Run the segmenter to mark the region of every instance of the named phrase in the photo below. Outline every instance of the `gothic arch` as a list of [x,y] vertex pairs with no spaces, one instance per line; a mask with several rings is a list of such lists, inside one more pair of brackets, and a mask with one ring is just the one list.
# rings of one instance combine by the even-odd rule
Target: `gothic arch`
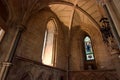
[[[84,14],[95,24],[97,28],[100,28],[100,26],[91,15],[84,10],[80,7],[77,5],[76,8],[78,10]],[[48,4],[50,5],[59,4],[63,5],[72,6],[70,7],[74,6],[74,4],[69,2],[64,1],[61,1],[57,2],[52,2]]]
[[[52,2],[48,2],[48,5],[40,6],[38,7],[37,11],[33,12],[31,13],[33,14],[27,15],[26,15],[24,19],[27,21],[22,21],[22,24],[26,25],[26,24],[32,15],[33,16],[35,14],[40,13],[38,12],[45,8],[49,6],[50,5],[58,4],[63,5],[72,6],[70,7],[74,6],[73,3],[68,2],[64,1],[56,1],[58,2],[54,1]],[[78,6],[76,6],[77,11],[78,10],[87,16],[99,29],[100,26],[94,19],[91,15],[84,10]],[[35,4],[38,5],[38,3],[34,3],[34,4],[35,5]],[[35,6],[34,6],[32,5],[33,7],[37,7]],[[11,11],[10,9],[9,13]],[[12,15],[11,13],[10,15]],[[28,10],[28,12],[29,12],[29,11]]]
[[31,72],[25,72],[21,78],[20,80],[33,80],[33,76]]
[[52,66],[56,65],[55,63],[56,61],[56,59],[57,55],[56,57],[57,53],[57,35],[56,35],[58,32],[58,30],[56,29],[58,26],[54,18],[50,18],[52,19],[48,20],[45,32],[44,41],[43,49],[42,54],[42,62],[43,64]]
[[43,72],[41,72],[38,77],[37,80],[44,80],[44,77],[45,73]]
[[[110,59],[108,58],[110,57],[107,57],[107,58],[103,56],[111,56],[108,54],[107,48],[104,43],[103,40],[100,30],[95,27],[92,27],[94,26],[83,24],[85,25],[81,25],[79,29],[78,27],[75,31],[72,31],[75,33],[71,33],[74,35],[72,35],[73,39],[73,43],[72,41],[73,46],[74,46],[71,54],[73,57],[71,57],[71,58],[73,62],[71,65],[76,65],[78,66],[74,66],[70,67],[74,70],[74,69],[77,70],[75,69],[80,70],[84,70],[83,67],[84,67],[83,63],[84,65],[83,61],[84,63],[83,55],[80,53],[84,53],[83,50],[84,52],[84,48],[81,47],[85,45],[82,43],[84,39],[85,36],[89,35],[91,39],[93,47],[95,58],[96,64],[98,69],[103,67],[102,66],[102,64],[105,68],[106,66],[106,69],[110,69],[109,68],[111,64],[111,62],[110,64],[106,64],[107,61],[108,63]],[[77,49],[77,47],[78,45],[79,49]],[[77,55],[79,56],[74,56]],[[74,48],[75,46],[76,48]],[[72,54],[74,54],[73,56]],[[75,57],[77,58],[74,58]]]

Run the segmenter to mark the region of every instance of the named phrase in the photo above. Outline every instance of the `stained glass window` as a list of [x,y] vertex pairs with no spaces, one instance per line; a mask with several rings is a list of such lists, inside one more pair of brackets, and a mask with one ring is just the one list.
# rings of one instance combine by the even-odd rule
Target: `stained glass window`
[[86,60],[94,60],[94,55],[91,43],[91,41],[90,37],[86,36],[84,39],[85,49]]
[[44,41],[43,49],[42,56],[42,63],[48,65],[53,66],[54,56],[54,39],[55,29],[55,25],[56,27],[54,20],[50,20],[47,24],[47,28],[45,32]]

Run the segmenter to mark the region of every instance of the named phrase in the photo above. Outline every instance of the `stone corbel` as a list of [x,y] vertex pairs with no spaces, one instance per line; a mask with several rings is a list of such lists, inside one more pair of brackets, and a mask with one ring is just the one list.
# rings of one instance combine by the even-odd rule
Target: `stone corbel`
[[23,24],[19,24],[18,26],[17,24],[17,29],[20,31],[25,31],[26,29],[26,28]]

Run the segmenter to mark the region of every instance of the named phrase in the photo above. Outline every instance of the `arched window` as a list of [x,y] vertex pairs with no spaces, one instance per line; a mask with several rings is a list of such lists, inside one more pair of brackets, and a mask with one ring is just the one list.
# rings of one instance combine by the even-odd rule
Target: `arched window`
[[84,39],[85,49],[86,60],[94,60],[94,55],[92,47],[91,41],[90,37],[86,36]]
[[2,39],[5,33],[5,32],[0,26],[0,43]]
[[56,25],[55,20],[51,19],[53,20],[48,21],[47,26],[47,28],[45,32],[44,41],[43,49],[42,56],[42,63],[46,65],[53,66],[53,65],[55,61],[55,51],[56,47],[55,49],[56,45],[55,47],[56,42],[55,35],[56,29]]

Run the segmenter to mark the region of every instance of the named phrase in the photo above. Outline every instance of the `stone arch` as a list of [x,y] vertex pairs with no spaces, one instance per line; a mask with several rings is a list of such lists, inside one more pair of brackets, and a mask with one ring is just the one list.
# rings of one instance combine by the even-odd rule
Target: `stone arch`
[[[26,21],[21,21],[21,24],[26,25],[26,24],[30,18],[32,16],[37,13],[39,13],[39,11],[46,7],[50,6],[48,5],[59,4],[64,5],[73,6],[74,4],[70,2],[64,1],[52,1],[51,3],[49,0],[47,5],[41,5],[40,7],[40,2],[38,1],[33,1],[31,7],[32,5],[32,8],[28,10],[27,11],[24,15],[24,20]],[[84,10],[78,6],[76,6],[76,10],[77,9],[87,16],[97,27],[101,26],[94,20],[94,18],[90,15]],[[8,7],[9,14],[9,18],[10,20],[13,16],[12,6],[9,5],[10,4],[6,1],[4,2],[8,5],[7,6],[11,6],[10,7]],[[32,11],[32,12],[30,15],[29,12]],[[22,4],[24,1],[21,1]],[[20,7],[25,8],[23,6]],[[33,12],[32,10],[33,7]],[[34,10],[35,8],[36,10]],[[37,8],[38,9],[36,9],[36,8]],[[24,10],[24,9],[23,8],[23,10]],[[28,13],[27,14],[27,12],[28,12]]]
[[33,80],[33,76],[31,72],[25,72],[21,78],[20,80]]
[[[88,17],[93,23],[93,25],[94,23],[97,28],[101,27],[100,26],[91,15],[84,10],[80,7],[77,5],[76,8],[78,10]],[[52,2],[47,5],[59,4],[63,5],[72,6],[70,7],[74,6],[74,4],[70,2],[62,1],[58,1],[60,2]]]
[[[31,39],[30,38],[34,37],[35,40],[36,41],[37,39],[37,42],[41,44],[38,45],[37,43],[36,49],[38,50],[34,50],[34,51],[38,51],[36,52],[37,54],[39,53],[37,52],[42,53],[42,48],[44,37],[44,33],[46,28],[46,24],[51,18],[55,18],[55,19],[58,24],[58,29],[57,27],[58,31],[57,35],[64,36],[60,34],[62,33],[63,35],[63,32],[60,25],[59,26],[60,23],[56,16],[50,11],[43,10],[42,9],[39,13],[35,14],[29,18],[29,20],[26,26],[27,28],[28,29],[24,32],[20,41],[21,45],[20,43],[17,49],[18,51],[17,52],[18,54],[22,54],[21,50],[19,52],[19,49],[24,49],[22,47],[22,46],[26,47],[21,43],[25,42],[22,40],[26,38],[23,36],[26,35],[24,36],[31,34],[31,37],[29,36],[27,37],[30,37],[25,39]],[[36,59],[41,62],[42,61],[37,59],[39,58],[42,56],[40,55],[39,55]],[[42,21],[45,23],[40,23]],[[32,47],[31,51],[33,49]],[[37,48],[39,47],[40,49]],[[44,19],[43,17],[44,15]],[[36,40],[35,38],[37,38]],[[38,37],[39,39],[38,41]],[[30,54],[29,52],[28,54]]]
[[54,78],[52,74],[44,72],[41,72],[38,77],[37,80],[53,80],[53,78]]
[[[61,54],[61,52],[64,56],[66,54],[63,50],[59,50],[64,48],[60,48],[63,46],[61,44],[61,46],[59,45],[60,43],[65,44],[64,39],[65,39],[64,36],[65,36],[64,33],[65,35],[64,31],[65,32],[63,27],[61,23],[55,14],[52,14],[54,13],[48,10],[46,10],[46,8],[39,11],[39,12],[30,17],[28,22],[27,25],[27,30],[24,32],[22,37],[26,38],[24,37],[24,33],[26,35],[30,35],[27,33],[33,34],[31,35],[32,37],[38,38],[33,41],[37,41],[39,44],[39,48],[41,49],[38,49],[38,45],[37,43],[36,49],[38,50],[34,50],[34,51],[38,51],[35,53],[40,56],[35,56],[37,57],[33,59],[38,59],[34,61],[42,62],[41,56],[42,56],[41,52],[42,53],[44,38],[44,34],[46,29],[46,25],[49,20],[54,19],[55,19],[56,23],[57,23],[57,27],[56,28],[58,32],[55,34],[58,39],[56,40],[58,40],[56,44],[58,45],[57,48],[59,51],[56,52],[58,53],[57,56]],[[59,66],[57,65],[61,63],[57,63],[60,61],[65,59],[61,59],[57,58],[57,62],[55,66]],[[33,37],[32,35],[36,35],[34,36]],[[32,33],[33,31],[34,33],[34,34]],[[32,47],[31,51],[33,49]],[[37,39],[39,38],[39,40]],[[39,54],[38,52],[39,51]],[[62,63],[61,64],[62,66]]]
[[[89,31],[85,30],[87,29],[82,29],[83,26],[79,26],[81,27],[76,27],[76,30],[73,26],[72,31],[72,39],[70,40],[72,40],[71,44],[72,48],[70,49],[72,49],[71,54],[73,57],[70,58],[74,58],[72,60],[74,64],[75,66],[76,64],[75,69],[81,70],[84,70],[85,54],[84,56],[85,51],[83,50],[85,50],[84,47],[84,39],[86,36],[90,36],[88,37],[92,38],[91,34],[88,32],[91,31],[89,27]],[[91,39],[92,45],[95,45],[93,43],[95,42],[93,41],[95,40]],[[94,29],[96,29],[95,26]],[[96,55],[95,53],[94,55]],[[71,65],[73,65],[72,63]]]
[[44,77],[45,73],[43,72],[41,72],[38,77],[37,80],[44,80]]
[[[48,4],[46,5],[41,5],[40,7],[39,3],[40,4],[38,0],[38,2],[36,1],[32,4],[34,5],[31,5],[33,8],[34,9],[34,6],[36,8],[35,4],[36,6],[37,4],[37,9],[35,10],[32,10],[34,11],[30,14],[28,13],[26,13],[31,11],[27,10],[28,11],[24,14],[24,20],[20,22],[22,23],[20,24],[27,25],[27,23],[31,17],[32,16],[38,13],[43,9],[49,6],[50,5],[58,4],[63,5],[71,6],[71,8],[74,4],[70,2],[62,1],[56,1],[48,2]],[[87,16],[99,29],[100,25],[94,20],[94,18],[84,10],[78,6],[76,6],[77,11],[78,10]],[[13,16],[13,13],[11,8],[13,7],[10,7],[9,12],[10,12],[9,15],[12,16]],[[8,4],[7,1],[6,3]],[[30,10],[32,11],[31,9]],[[27,15],[26,16],[26,14],[27,14]],[[11,17],[10,18],[11,20]]]
[[[29,15],[31,16],[37,13],[40,13],[38,12],[45,8],[49,6],[50,5],[59,4],[63,5],[72,6],[70,7],[74,6],[74,4],[70,2],[62,1],[57,2],[59,1],[55,2],[57,1],[55,1],[51,1],[53,2],[48,2],[48,5],[44,6],[46,5],[42,6],[41,7],[41,8],[33,14]],[[98,29],[100,26],[91,15],[84,10],[78,6],[76,6],[77,11],[78,10],[87,16],[93,23],[94,24],[95,24]],[[29,20],[30,16],[29,18],[26,20]]]
[[91,25],[86,25],[85,23],[82,27],[81,25],[81,29],[87,33],[88,33],[91,38],[92,43],[95,57],[96,61],[96,63],[99,69],[103,67],[101,66],[104,66],[104,68],[108,69],[112,68],[111,63],[108,61],[112,60],[110,58],[110,54],[108,54],[108,49],[103,41],[103,38],[101,33],[99,29],[96,28]]
[[[48,20],[45,32],[44,36],[44,40],[42,54],[42,63],[46,65],[53,66],[57,65],[55,64],[56,60],[57,51],[56,53],[57,47],[57,41],[58,35],[57,37],[58,29],[57,28],[58,26],[55,19],[54,18],[50,18],[50,20]],[[49,49],[49,53],[48,51]]]
[[109,72],[105,72],[105,73],[102,74],[104,75],[99,76],[99,79],[101,80],[105,79],[103,80],[118,80],[117,74],[114,74]]
[[[84,70],[83,67],[84,67],[83,64],[84,64],[83,62],[84,58],[83,60],[83,55],[80,53],[85,53],[83,52],[85,50],[82,48],[79,48],[84,46],[83,41],[84,37],[87,35],[89,35],[90,36],[94,53],[96,64],[99,70],[100,69],[101,69],[103,65],[104,67],[104,68],[108,69],[113,66],[110,65],[112,64],[108,62],[111,60],[110,57],[107,56],[110,56],[110,54],[108,54],[108,50],[103,41],[103,39],[101,33],[99,29],[95,27],[92,26],[94,25],[90,25],[83,23],[80,27],[76,29],[71,29],[75,31],[72,31],[72,38],[73,36],[72,41],[74,41],[70,44],[73,44],[74,47],[72,48],[75,49],[71,51],[75,51],[71,53],[71,55],[74,54],[72,58],[73,58],[72,61],[74,64],[71,63],[71,69],[73,68],[74,71],[74,69],[77,70],[75,69],[80,70]],[[83,50],[81,51],[79,51],[79,49]],[[108,57],[106,59],[105,55],[106,56]],[[72,66],[73,65],[75,65],[77,66]],[[79,57],[80,55],[80,59]],[[81,54],[78,54],[79,53]]]

